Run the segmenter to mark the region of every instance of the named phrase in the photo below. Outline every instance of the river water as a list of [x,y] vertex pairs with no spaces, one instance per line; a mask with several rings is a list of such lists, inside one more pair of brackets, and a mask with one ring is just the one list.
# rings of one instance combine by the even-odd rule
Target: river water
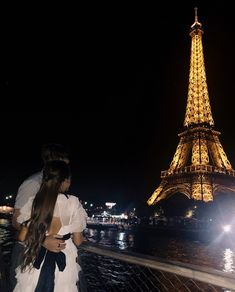
[[163,232],[159,232],[156,230],[129,230],[125,231],[88,229],[86,232],[88,240],[104,246],[113,247],[122,250],[133,251],[138,253],[150,255],[171,260],[194,264],[202,266],[206,266],[223,271],[230,272],[235,272],[235,244],[233,240],[229,238],[222,240],[217,238],[212,241],[199,240],[195,238],[188,238],[180,236],[170,235]]
[[[235,272],[235,241],[229,238],[226,240],[220,240],[216,239],[212,241],[203,241],[196,238],[189,238],[161,233],[160,233],[155,230],[123,230],[109,229],[103,230],[91,229],[87,229],[85,233],[87,240],[103,246],[114,247],[120,250],[131,251],[139,253],[146,254],[167,259],[180,261],[182,262],[196,264],[202,266],[208,266],[222,271],[231,272]],[[9,263],[12,245],[14,238],[14,233],[9,219],[0,219],[0,243],[4,258],[6,263]]]

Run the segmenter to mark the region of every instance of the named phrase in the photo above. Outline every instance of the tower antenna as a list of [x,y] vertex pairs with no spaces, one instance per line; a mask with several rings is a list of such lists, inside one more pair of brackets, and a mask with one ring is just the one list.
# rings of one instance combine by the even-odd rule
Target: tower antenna
[[195,23],[199,22],[198,21],[198,16],[197,12],[198,8],[196,7],[194,8],[195,12]]

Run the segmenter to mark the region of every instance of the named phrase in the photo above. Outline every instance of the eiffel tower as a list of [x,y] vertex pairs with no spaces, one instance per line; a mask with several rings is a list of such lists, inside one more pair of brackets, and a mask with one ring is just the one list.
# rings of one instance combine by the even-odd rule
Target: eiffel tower
[[163,199],[166,199],[175,194],[180,193],[184,195],[190,199],[199,200],[206,202],[213,201],[218,194],[235,192],[235,172],[232,167],[220,142],[219,137],[220,133],[214,129],[214,121],[212,115],[207,86],[203,52],[202,37],[203,33],[202,24],[198,21],[197,8],[195,8],[195,21],[192,25],[190,30],[191,42],[191,51],[189,81],[186,111],[183,132],[178,135],[180,139],[179,143],[172,161],[168,170],[161,172],[161,183],[148,200],[148,205],[153,205]]

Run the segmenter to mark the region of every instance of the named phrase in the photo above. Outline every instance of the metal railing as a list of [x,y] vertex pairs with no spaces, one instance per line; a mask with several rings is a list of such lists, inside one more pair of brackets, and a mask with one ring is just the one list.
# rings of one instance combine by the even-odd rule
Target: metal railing
[[79,259],[83,269],[83,273],[87,283],[87,291],[97,292],[126,291],[143,291],[162,291],[178,291],[182,292],[187,291],[235,291],[235,274],[227,273],[213,269],[179,262],[166,260],[144,255],[137,254],[118,251],[110,248],[95,245],[88,243],[84,243],[79,250],[80,255]]
[[[166,260],[150,256],[121,251],[115,250],[110,248],[98,246],[90,243],[85,243],[79,249],[79,262],[83,269],[83,282],[85,278],[87,292],[110,292],[114,291],[139,292],[154,291],[152,292],[178,291],[182,292],[197,291],[222,291],[226,292],[235,291],[235,274],[222,272],[214,269],[173,261]],[[0,292],[6,291],[6,280],[4,266],[0,265]],[[0,258],[0,264],[3,262]]]
[[166,170],[162,171],[161,172],[161,178],[166,178],[166,177],[178,174],[191,173],[211,173],[224,174],[229,175],[234,177],[235,175],[235,171],[231,169],[232,170],[228,170],[224,168],[221,168],[209,165],[190,165],[192,166],[188,166],[176,169],[173,171]]

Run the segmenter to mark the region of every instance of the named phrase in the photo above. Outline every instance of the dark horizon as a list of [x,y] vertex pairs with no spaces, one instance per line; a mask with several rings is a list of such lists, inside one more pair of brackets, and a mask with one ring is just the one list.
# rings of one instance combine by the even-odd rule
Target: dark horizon
[[[1,147],[1,160],[0,195],[7,193],[16,193],[19,184],[29,175],[41,169],[40,150],[42,143],[55,142],[67,145],[70,149],[73,173],[71,192],[78,195],[82,200],[115,201],[128,205],[144,204],[160,182],[160,171],[168,168],[179,141],[178,134],[182,131],[186,106],[191,42],[189,30],[194,20],[194,3],[185,4],[177,4],[170,8],[164,5],[157,9],[145,4],[133,7],[109,6],[109,15],[101,6],[89,8],[78,25],[74,18],[65,20],[49,18],[48,22],[33,25],[21,23],[13,28],[8,24],[2,23],[2,36],[0,78],[0,94],[2,102],[0,115],[2,142]],[[231,163],[235,168],[235,148],[233,79],[233,72],[235,65],[232,9],[223,4],[214,2],[212,7],[208,4],[198,4],[198,17],[204,28],[203,44],[209,94],[216,130],[221,132],[220,140]]]

